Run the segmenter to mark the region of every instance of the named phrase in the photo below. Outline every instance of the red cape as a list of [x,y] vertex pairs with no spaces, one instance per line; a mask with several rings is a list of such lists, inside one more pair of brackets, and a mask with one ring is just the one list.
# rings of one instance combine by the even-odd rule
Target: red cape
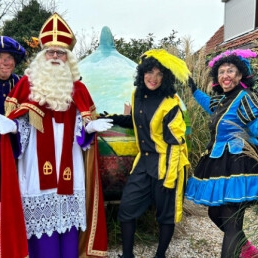
[[90,149],[85,152],[85,160],[86,182],[86,203],[87,225],[87,230],[80,233],[79,246],[79,258],[92,257],[107,257],[108,242],[107,235],[106,215],[105,211],[103,194],[99,166],[99,151],[98,146],[97,135],[96,133],[94,141],[91,145]]
[[22,258],[28,256],[28,248],[26,232],[24,217],[21,198],[15,159],[14,158],[9,135],[2,135],[1,138],[1,205],[1,250],[2,258],[11,258],[9,257]]
[[[28,252],[26,232],[20,192],[15,160],[13,156],[9,135],[3,135],[2,140],[1,152],[2,160],[2,179],[1,183],[2,203],[1,212],[2,218],[1,222],[2,228],[2,236],[1,240],[2,254],[2,258],[23,258],[27,256]],[[87,225],[86,238],[80,241],[80,246],[84,256],[98,256],[107,257],[107,235],[105,211],[99,168],[98,164],[99,160],[99,155],[97,143],[97,136],[95,136],[95,144],[92,145],[90,150],[86,152],[87,159],[90,161],[85,164],[87,183],[86,192],[87,202]],[[6,99],[7,114],[9,118],[13,119],[29,111],[33,111],[33,103],[28,100],[29,92],[29,84],[27,76],[24,76],[16,85]],[[74,82],[74,92],[73,99],[83,118],[91,117],[95,112],[95,106],[87,89],[80,81]],[[27,103],[27,105],[17,109],[17,104]],[[41,113],[34,112],[39,118]]]

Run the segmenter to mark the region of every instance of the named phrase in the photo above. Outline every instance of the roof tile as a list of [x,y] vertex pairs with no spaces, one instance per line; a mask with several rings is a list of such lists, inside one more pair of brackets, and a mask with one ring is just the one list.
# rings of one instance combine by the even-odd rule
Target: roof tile
[[205,45],[206,45],[206,53],[209,54],[213,52],[218,52],[222,50],[227,49],[238,48],[243,47],[253,42],[258,39],[258,29],[252,31],[239,36],[235,38],[228,41],[224,42],[224,25],[217,30],[213,36],[209,39]]

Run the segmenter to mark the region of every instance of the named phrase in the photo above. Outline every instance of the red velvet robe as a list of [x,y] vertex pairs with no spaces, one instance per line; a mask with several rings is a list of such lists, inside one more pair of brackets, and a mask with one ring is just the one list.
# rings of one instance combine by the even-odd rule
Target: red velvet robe
[[[13,153],[9,135],[3,135],[1,146],[1,167],[2,169],[1,180],[1,248],[2,258],[8,258],[12,257],[19,258],[23,258],[28,255],[28,251],[26,231],[24,219],[18,179],[15,159]],[[103,196],[101,182],[98,167],[98,149],[93,147],[92,151],[94,151],[92,166],[86,165],[87,169],[86,173],[87,183],[87,198],[86,203],[95,205],[92,207],[87,207],[87,222],[88,224],[86,241],[79,241],[85,246],[86,256],[100,256],[105,257],[107,254],[107,240],[106,221]],[[9,118],[14,119],[28,112],[29,112],[30,122],[32,126],[39,130],[41,129],[43,116],[33,108],[38,104],[29,101],[28,97],[30,92],[29,82],[27,76],[24,76],[17,84],[6,99],[6,112]],[[88,91],[83,83],[76,81],[74,85],[73,100],[78,110],[80,111],[83,118],[95,119],[95,107]],[[97,139],[95,136],[95,144]]]

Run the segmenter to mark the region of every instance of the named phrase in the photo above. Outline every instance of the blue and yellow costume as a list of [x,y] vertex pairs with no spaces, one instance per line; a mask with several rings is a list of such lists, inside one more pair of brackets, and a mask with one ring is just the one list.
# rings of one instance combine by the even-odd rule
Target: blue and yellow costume
[[1,80],[0,78],[0,114],[4,115],[5,114],[4,103],[6,98],[10,92],[11,90],[14,86],[20,79],[22,77],[16,74],[11,74],[11,76],[6,80]]
[[233,203],[256,200],[258,199],[258,165],[257,161],[244,153],[246,147],[245,144],[248,139],[250,148],[253,144],[258,145],[257,136],[258,138],[258,99],[256,94],[252,91],[243,89],[241,85],[237,85],[235,89],[222,95],[211,97],[199,90],[194,91],[194,96],[197,101],[211,116],[209,126],[211,139],[204,154],[194,172],[194,176],[189,179],[186,193],[186,197],[196,203],[211,206],[216,206],[230,202]]
[[209,124],[210,140],[194,171],[194,175],[188,179],[188,182],[185,195],[188,199],[198,204],[208,206],[208,216],[212,221],[224,234],[221,251],[221,258],[234,257],[246,258],[247,257],[254,257],[258,254],[258,250],[248,241],[243,229],[245,209],[258,200],[258,156],[257,152],[258,122],[258,96],[254,89],[254,82],[249,59],[257,56],[256,52],[246,49],[238,49],[236,50],[229,50],[213,58],[208,65],[212,68],[210,72],[213,82],[213,89],[216,95],[210,96],[199,90],[191,78],[189,80],[189,85],[195,99],[200,105],[210,116]]
[[[0,114],[5,115],[4,103],[8,95],[13,88],[20,79],[20,76],[13,73],[16,65],[25,59],[26,53],[25,49],[18,42],[12,38],[7,36],[0,36]],[[12,242],[9,237],[4,234],[4,224],[10,233],[16,232],[18,227],[16,223],[20,219],[16,219],[18,214],[15,212],[11,213],[15,215],[15,223],[10,224],[5,222],[3,214],[5,211],[4,204],[8,203],[16,209],[16,205],[13,204],[13,198],[9,194],[7,203],[4,200],[3,188],[7,186],[6,182],[3,178],[2,161],[5,160],[0,157],[0,190],[1,192],[0,197],[1,215],[0,217],[2,226],[1,231],[2,235],[6,236],[1,238],[0,249],[0,257],[11,257],[13,253],[17,255],[14,250],[20,250],[24,242],[18,240],[19,244],[17,245],[12,245]],[[6,148],[2,146],[2,135],[0,135],[0,150],[4,149],[5,154],[7,152]],[[2,241],[8,241],[12,247],[12,254],[9,248]],[[15,188],[15,184],[12,180],[12,187],[11,189],[12,193],[17,192],[12,188]],[[8,177],[11,182],[11,177],[9,171],[10,167],[8,162]],[[25,257],[26,250],[24,251],[24,257]],[[24,231],[20,230],[19,234]]]
[[[7,53],[13,56],[15,61],[15,65],[18,65],[25,57],[26,52],[25,50],[18,42],[11,38],[7,36],[0,36],[0,54],[3,53]],[[4,115],[5,113],[4,106],[4,102],[7,96],[16,83],[18,82],[21,76],[17,75],[18,74],[11,73],[8,79],[0,77],[0,114]]]

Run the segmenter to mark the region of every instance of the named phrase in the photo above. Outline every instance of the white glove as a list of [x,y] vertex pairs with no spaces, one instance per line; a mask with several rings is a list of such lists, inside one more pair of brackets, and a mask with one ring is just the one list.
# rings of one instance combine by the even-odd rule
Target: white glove
[[113,123],[113,119],[96,119],[98,120],[93,120],[88,123],[85,128],[87,133],[100,132],[105,131],[109,129],[113,126],[112,121]]
[[15,133],[17,132],[17,127],[16,123],[12,120],[8,118],[3,115],[0,115],[0,134]]

